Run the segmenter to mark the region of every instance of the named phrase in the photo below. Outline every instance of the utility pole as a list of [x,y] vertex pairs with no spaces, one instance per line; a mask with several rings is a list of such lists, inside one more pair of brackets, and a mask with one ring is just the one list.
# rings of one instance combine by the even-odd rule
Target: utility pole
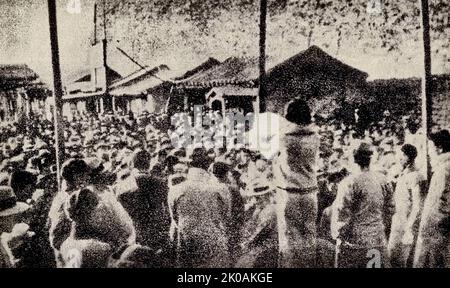
[[258,90],[258,94],[256,98],[256,102],[254,114],[255,114],[255,119],[254,123],[256,131],[257,146],[259,150],[262,146],[261,139],[261,130],[260,132],[261,124],[261,117],[260,113],[264,113],[266,110],[266,96],[267,92],[266,87],[266,73],[265,69],[266,55],[266,26],[267,4],[267,0],[260,0],[260,7],[259,40],[259,73]]
[[103,51],[104,49],[103,58],[105,67],[106,69],[107,52],[106,54],[107,48],[107,40],[106,19],[106,0],[103,0],[103,30],[104,34],[103,45]]
[[427,180],[430,181],[431,179],[431,166],[429,153],[428,148],[428,139],[430,139],[431,130],[432,122],[432,114],[433,104],[431,92],[432,88],[431,59],[430,36],[429,6],[428,0],[421,0],[421,12],[422,20],[421,24],[422,28],[423,36],[424,68],[422,76],[422,92],[421,96],[422,110],[422,125],[424,130],[425,152],[427,156],[427,167],[426,172]]
[[267,0],[260,0],[260,22],[259,29],[260,27],[259,44],[260,51],[259,60],[259,92],[258,94],[259,102],[257,106],[260,112],[266,112],[266,99],[267,95],[266,80],[266,73],[265,69],[266,63],[266,29],[267,7]]
[[49,23],[50,31],[50,36],[52,59],[54,94],[55,105],[54,114],[55,143],[57,171],[58,191],[61,191],[61,169],[65,154],[64,143],[64,133],[62,119],[62,105],[63,107],[62,97],[63,93],[61,77],[61,71],[59,57],[59,51],[57,29],[57,17],[55,0],[48,0]]
[[97,3],[95,3],[94,6],[94,28],[93,45],[97,44]]
[[106,14],[107,16],[106,5],[106,0],[103,0],[103,28],[104,32],[103,47],[103,64],[105,71],[105,87],[103,99],[104,110],[113,110],[112,96],[109,95],[109,85],[110,85],[108,77],[107,53],[107,31],[106,24],[107,26],[107,21]]

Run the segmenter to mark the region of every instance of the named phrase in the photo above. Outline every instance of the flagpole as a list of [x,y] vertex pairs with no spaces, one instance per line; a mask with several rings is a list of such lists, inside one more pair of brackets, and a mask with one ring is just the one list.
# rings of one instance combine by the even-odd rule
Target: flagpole
[[58,191],[61,191],[61,169],[65,154],[64,143],[64,133],[62,123],[62,97],[63,93],[61,77],[61,70],[60,66],[59,53],[57,29],[57,16],[55,0],[48,0],[49,25],[50,35],[53,74],[54,96],[55,105],[54,114],[55,143],[57,173]]
[[431,169],[430,158],[428,148],[428,139],[430,138],[432,123],[432,100],[431,89],[432,85],[431,62],[430,30],[429,13],[429,5],[428,0],[421,0],[421,16],[422,20],[421,22],[423,38],[423,51],[424,67],[423,71],[421,85],[422,83],[421,99],[422,117],[422,124],[424,133],[425,149],[426,157],[427,161],[426,166],[426,175],[429,182],[431,178]]

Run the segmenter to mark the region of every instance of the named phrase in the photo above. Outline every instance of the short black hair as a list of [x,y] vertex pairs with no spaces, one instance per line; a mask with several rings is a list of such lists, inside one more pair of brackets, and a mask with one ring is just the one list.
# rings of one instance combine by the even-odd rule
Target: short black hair
[[363,168],[366,168],[370,166],[371,158],[373,154],[371,147],[368,143],[362,142],[359,147],[354,153],[354,159],[356,164]]
[[444,154],[445,153],[450,152],[450,132],[447,130],[445,129],[438,132],[432,134],[431,137],[430,137],[436,147],[442,149]]
[[134,168],[135,168],[142,171],[146,171],[150,169],[151,159],[151,154],[148,152],[144,150],[141,150],[136,153],[133,159]]
[[359,165],[360,167],[365,168],[366,168],[370,166],[371,159],[371,155],[359,153],[354,155],[354,159],[355,163]]
[[406,127],[407,125],[408,130],[413,134],[417,134],[416,133],[420,127],[420,124],[413,119],[415,118],[410,118],[407,122]]
[[312,123],[312,119],[311,112],[310,108],[306,101],[302,99],[296,99],[291,101],[286,105],[286,108],[285,117],[288,121],[301,125],[307,125]]
[[417,156],[417,151],[416,147],[410,144],[406,144],[402,146],[401,150],[408,158],[409,162],[411,162],[415,160]]
[[230,165],[227,164],[223,162],[215,162],[213,165],[212,171],[215,176],[219,179],[223,179],[225,178],[227,174],[231,169]]
[[19,171],[14,171],[11,175],[9,183],[9,185],[13,190],[17,197],[19,201],[25,201],[33,195],[25,195],[21,192],[27,185],[31,185],[35,186],[37,182],[37,176],[27,171],[21,170],[17,170]]
[[200,168],[206,170],[207,170],[210,165],[212,161],[212,160],[208,155],[206,149],[203,147],[198,147],[193,150],[191,157],[190,155],[190,157],[192,160],[190,164],[191,167]]
[[62,171],[62,176],[67,182],[72,183],[73,183],[75,179],[75,175],[84,174],[88,174],[92,173],[90,168],[84,160],[80,159],[70,159],[65,163],[63,164]]

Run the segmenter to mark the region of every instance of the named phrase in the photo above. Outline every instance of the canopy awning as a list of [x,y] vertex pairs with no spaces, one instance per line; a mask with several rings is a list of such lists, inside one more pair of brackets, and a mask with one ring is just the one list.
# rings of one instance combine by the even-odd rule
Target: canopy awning
[[141,96],[147,94],[148,90],[149,90],[163,83],[163,81],[157,78],[153,77],[149,78],[147,78],[142,80],[138,82],[133,83],[129,85],[120,86],[112,87],[110,91],[110,94],[114,96]]
[[63,101],[70,100],[80,99],[84,99],[92,97],[96,97],[104,95],[104,92],[100,91],[96,91],[98,92],[84,93],[79,93],[71,95],[64,95],[62,99]]
[[169,77],[172,72],[170,70],[166,65],[160,65],[153,68],[146,67],[131,74],[111,84],[109,88],[109,93],[114,96],[139,96],[146,95],[148,91],[155,88],[168,81],[170,82]]
[[205,95],[207,99],[219,97],[235,96],[236,97],[245,97],[243,96],[257,97],[258,95],[258,89],[256,88],[247,88],[236,86],[226,86],[224,87],[218,87],[211,89],[212,90]]

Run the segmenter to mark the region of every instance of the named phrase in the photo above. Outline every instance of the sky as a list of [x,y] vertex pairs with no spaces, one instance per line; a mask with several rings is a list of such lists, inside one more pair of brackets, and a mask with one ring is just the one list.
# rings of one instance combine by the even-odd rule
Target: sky
[[[0,0],[0,64],[13,64],[24,63],[28,65],[40,75],[42,80],[48,84],[52,83],[51,55],[49,35],[47,0]],[[246,34],[230,34],[230,28],[226,22],[220,22],[215,27],[219,39],[215,45],[208,45],[212,39],[209,35],[187,40],[180,37],[180,29],[197,29],[194,24],[185,21],[177,16],[165,19],[164,29],[157,33],[168,33],[157,39],[170,38],[170,46],[153,43],[152,53],[142,53],[138,59],[148,65],[166,64],[176,73],[181,74],[211,57],[223,60],[228,57],[245,55],[241,48],[231,48],[221,44],[226,37],[241,37]],[[319,29],[313,43],[345,63],[368,73],[370,79],[400,78],[413,76],[420,77],[422,69],[422,61],[421,46],[404,37],[399,47],[400,53],[388,53],[382,49],[367,49],[364,44],[353,41],[343,41],[338,53],[331,43],[336,41],[325,34],[322,38]],[[64,82],[88,67],[88,58],[89,40],[93,33],[94,0],[80,0],[81,13],[69,13],[68,6],[71,0],[57,0],[58,30],[62,74]],[[268,53],[280,61],[307,48],[306,41],[300,37],[295,38],[296,43],[288,42],[280,35],[272,33],[268,39]],[[450,73],[447,63],[442,63],[442,57],[433,57],[433,74]],[[116,64],[126,75],[136,68],[119,59]],[[110,33],[114,34],[116,30],[127,26],[125,19],[123,24],[117,23]],[[250,39],[255,46],[250,55],[257,53],[258,39]],[[117,44],[119,39],[113,39],[112,44],[121,46],[128,51],[129,45]],[[116,51],[110,57],[112,61],[123,57]],[[269,21],[268,30],[272,29],[277,24]],[[196,43],[196,49],[189,47],[190,43]],[[205,43],[200,50],[198,43]],[[231,10],[223,13],[238,13]],[[146,41],[146,39],[133,39],[137,41]],[[283,21],[282,14],[277,21]],[[137,37],[130,31],[130,37]]]
[[[51,53],[48,18],[48,9],[46,0],[16,0],[12,1],[6,0],[0,0],[0,63],[5,64],[9,64],[24,63],[28,65],[39,74],[44,82],[51,83],[52,79]],[[63,77],[69,75],[73,72],[87,65],[87,60],[88,38],[92,29],[92,9],[82,6],[81,14],[74,14],[68,13],[64,4],[68,0],[57,0],[58,31],[61,66]]]

